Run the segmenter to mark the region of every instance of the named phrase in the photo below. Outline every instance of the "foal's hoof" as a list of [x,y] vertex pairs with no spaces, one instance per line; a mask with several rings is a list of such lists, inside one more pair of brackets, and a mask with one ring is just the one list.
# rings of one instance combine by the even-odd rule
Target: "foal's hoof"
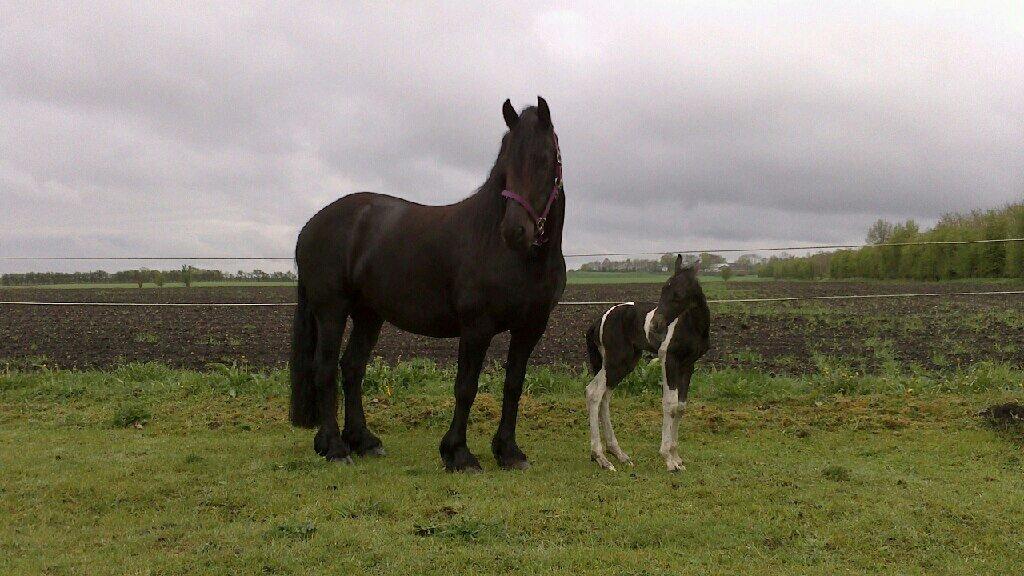
[[597,463],[601,468],[613,472],[617,471],[613,464],[609,461],[604,454],[591,453],[591,460]]
[[667,470],[671,473],[676,473],[680,472],[685,471],[686,468],[680,459],[676,461],[671,461],[666,463]]

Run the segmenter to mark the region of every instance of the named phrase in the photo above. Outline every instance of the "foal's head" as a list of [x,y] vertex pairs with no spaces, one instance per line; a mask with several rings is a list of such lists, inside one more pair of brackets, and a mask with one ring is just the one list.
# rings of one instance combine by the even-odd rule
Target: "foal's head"
[[511,249],[525,251],[535,244],[545,241],[547,220],[554,198],[554,188],[560,184],[560,161],[556,136],[554,131],[548,106],[544,98],[538,97],[538,106],[527,108],[519,115],[507,99],[503,106],[503,115],[509,131],[504,137],[498,162],[505,176],[504,194],[507,198],[501,225],[501,235]]
[[691,309],[704,301],[704,295],[698,279],[699,269],[699,261],[686,267],[682,267],[682,255],[677,255],[672,276],[668,280],[663,287],[654,317],[652,319],[652,331],[659,333],[664,332],[669,324]]

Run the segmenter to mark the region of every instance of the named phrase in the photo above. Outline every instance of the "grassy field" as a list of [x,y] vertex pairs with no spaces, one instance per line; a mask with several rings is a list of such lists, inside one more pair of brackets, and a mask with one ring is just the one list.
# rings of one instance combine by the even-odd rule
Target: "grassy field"
[[863,375],[847,371],[792,378],[730,370],[700,371],[681,434],[680,450],[689,468],[670,476],[657,453],[660,413],[657,364],[642,366],[612,401],[619,439],[636,461],[636,468],[605,474],[589,461],[582,398],[586,376],[567,369],[532,370],[521,408],[520,443],[535,465],[527,472],[496,471],[487,447],[499,412],[500,374],[485,373],[471,426],[470,444],[488,470],[480,475],[442,473],[436,447],[451,415],[450,372],[423,361],[396,366],[373,364],[367,380],[368,416],[390,455],[345,467],[324,463],[311,451],[311,434],[287,425],[285,373],[250,373],[232,366],[215,366],[207,373],[176,371],[153,364],[131,364],[108,372],[0,371],[0,566],[1,574],[443,574],[468,573],[651,574],[831,574],[835,573],[1004,574],[1024,571],[1024,460],[1021,429],[990,429],[975,414],[989,403],[1023,398],[1024,372],[988,362],[945,373]]

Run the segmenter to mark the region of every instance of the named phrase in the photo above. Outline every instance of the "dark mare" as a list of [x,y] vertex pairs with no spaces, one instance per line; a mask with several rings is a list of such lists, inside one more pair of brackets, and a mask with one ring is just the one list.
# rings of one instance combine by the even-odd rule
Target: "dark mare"
[[[561,245],[566,202],[561,187],[561,158],[547,103],[542,98],[518,115],[508,100],[502,110],[508,129],[495,162],[485,182],[473,195],[451,206],[426,206],[383,194],[359,193],[340,198],[313,216],[299,233],[296,249],[298,284],[291,359],[291,421],[299,427],[319,427],[313,443],[317,453],[332,461],[351,462],[350,454],[383,455],[382,442],[367,427],[361,398],[365,368],[385,320],[405,331],[435,337],[459,337],[454,416],[439,448],[446,470],[481,469],[478,461],[466,445],[467,425],[485,355],[494,335],[510,331],[501,418],[491,448],[501,467],[527,469],[529,462],[516,443],[517,412],[528,360],[547,325],[550,313],[563,293],[566,277]],[[342,337],[349,317],[353,326],[340,364],[344,393],[344,427],[339,429],[336,381]]]

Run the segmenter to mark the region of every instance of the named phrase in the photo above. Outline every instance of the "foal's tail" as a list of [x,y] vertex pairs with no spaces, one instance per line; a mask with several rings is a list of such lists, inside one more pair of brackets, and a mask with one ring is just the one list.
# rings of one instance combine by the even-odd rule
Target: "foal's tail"
[[596,374],[601,370],[603,363],[603,359],[600,350],[598,340],[598,324],[591,325],[586,334],[587,349],[591,368],[593,373]]
[[308,305],[305,288],[300,277],[297,288],[297,302],[293,325],[292,351],[290,366],[291,393],[290,398],[290,419],[293,425],[308,428],[314,427],[320,419],[316,399],[315,376],[315,353],[317,341],[316,321]]

